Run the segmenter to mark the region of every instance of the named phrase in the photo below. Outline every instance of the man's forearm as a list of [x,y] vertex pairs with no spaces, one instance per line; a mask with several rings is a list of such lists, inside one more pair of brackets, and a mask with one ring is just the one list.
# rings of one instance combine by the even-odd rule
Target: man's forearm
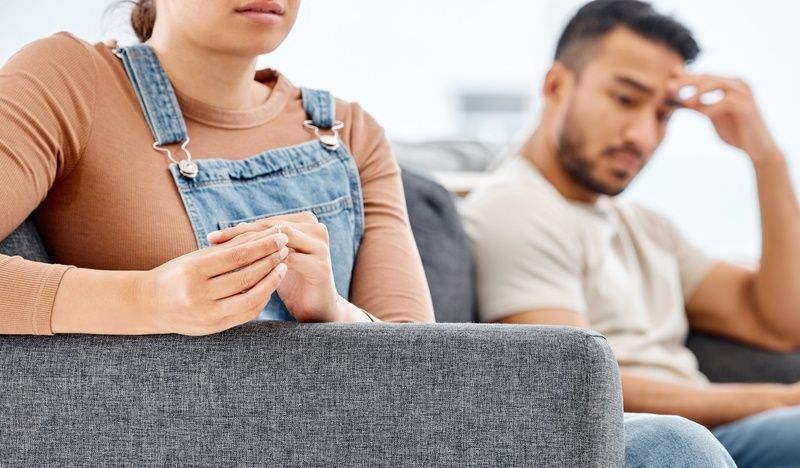
[[755,308],[763,323],[779,334],[784,333],[795,345],[800,345],[800,263],[800,209],[790,179],[785,158],[776,150],[769,154],[759,158],[753,157],[759,195],[762,230],[762,250],[761,265],[753,283],[753,298],[755,302]]
[[799,391],[790,386],[775,384],[715,384],[704,386],[665,382],[636,375],[622,369],[622,380],[625,411],[677,415],[685,417],[710,428],[744,418],[767,410],[800,404]]

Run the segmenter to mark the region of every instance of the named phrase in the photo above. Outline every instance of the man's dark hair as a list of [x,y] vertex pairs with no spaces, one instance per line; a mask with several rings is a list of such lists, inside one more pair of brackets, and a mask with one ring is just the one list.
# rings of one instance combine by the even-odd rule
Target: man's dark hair
[[650,3],[637,0],[595,0],[583,6],[568,23],[559,40],[556,50],[555,58],[577,72],[581,69],[597,46],[598,39],[607,34],[617,27],[625,27],[649,39],[663,44],[675,51],[688,63],[694,60],[701,51],[691,32],[683,25],[671,17],[658,13]]

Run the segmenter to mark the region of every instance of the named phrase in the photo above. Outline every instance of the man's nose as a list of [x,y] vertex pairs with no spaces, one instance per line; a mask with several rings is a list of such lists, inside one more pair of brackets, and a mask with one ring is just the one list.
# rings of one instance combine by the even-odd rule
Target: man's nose
[[659,124],[655,118],[647,118],[643,116],[639,116],[630,122],[626,128],[623,136],[626,142],[634,145],[644,155],[654,152],[657,145],[658,145],[660,132],[659,128]]

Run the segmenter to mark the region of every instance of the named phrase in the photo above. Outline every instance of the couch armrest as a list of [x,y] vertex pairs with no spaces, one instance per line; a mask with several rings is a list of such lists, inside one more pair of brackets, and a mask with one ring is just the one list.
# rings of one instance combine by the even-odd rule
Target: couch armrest
[[700,369],[712,382],[729,383],[759,383],[764,382],[787,383],[794,383],[800,381],[800,352],[779,353],[768,351],[739,343],[720,337],[697,333],[691,333],[686,345],[696,354]]
[[204,337],[160,336],[120,337],[73,335],[46,337],[0,336],[0,439],[0,460],[11,465],[70,465],[82,462],[121,465],[401,466],[621,466],[623,455],[622,405],[618,369],[604,338],[575,328],[463,324],[307,324],[254,322],[224,333]]

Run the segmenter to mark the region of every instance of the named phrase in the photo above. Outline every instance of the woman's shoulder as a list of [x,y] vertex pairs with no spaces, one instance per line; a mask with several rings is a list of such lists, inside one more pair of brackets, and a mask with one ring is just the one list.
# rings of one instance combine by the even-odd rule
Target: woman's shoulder
[[298,111],[303,113],[303,90],[310,91],[323,91],[329,93],[333,98],[335,110],[335,120],[342,122],[344,126],[338,133],[345,145],[349,147],[357,163],[361,166],[376,158],[383,158],[391,155],[388,149],[384,128],[378,122],[359,102],[345,99],[338,96],[332,91],[322,88],[302,87],[292,84],[285,75],[273,70],[276,88],[289,94],[290,105]]
[[334,97],[336,109],[336,120],[340,121],[344,123],[344,128],[340,133],[347,144],[353,151],[356,157],[372,152],[373,147],[385,143],[386,138],[384,129],[372,114],[365,110],[359,102],[347,100],[339,97]]
[[71,100],[83,97],[91,100],[97,91],[99,57],[101,56],[103,43],[93,45],[67,32],[60,32],[50,36],[31,42],[18,51],[2,66],[2,70],[11,81],[22,87],[31,86],[30,81],[38,82],[35,86],[50,90],[55,98],[61,97]]
[[90,65],[95,59],[94,55],[98,54],[96,47],[71,33],[62,31],[47,37],[39,39],[27,44],[9,59],[8,65],[51,66],[74,64],[81,64]]

